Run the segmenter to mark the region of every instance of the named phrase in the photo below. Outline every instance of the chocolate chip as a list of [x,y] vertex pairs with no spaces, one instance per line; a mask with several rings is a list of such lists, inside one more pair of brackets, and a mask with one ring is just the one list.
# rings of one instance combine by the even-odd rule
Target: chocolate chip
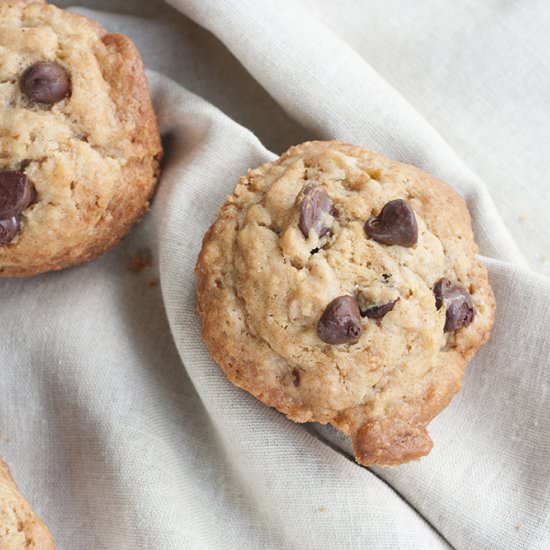
[[26,69],[21,78],[21,89],[33,102],[51,105],[60,101],[69,95],[70,88],[70,80],[67,71],[60,64],[53,62],[38,62]]
[[18,232],[20,225],[19,216],[14,216],[4,220],[0,220],[0,246],[4,246],[10,243]]
[[450,280],[442,277],[435,285],[433,290],[436,302],[436,308],[439,309],[446,303],[446,320],[444,328],[444,332],[452,332],[469,325],[473,320],[475,313],[469,293],[463,288],[453,284]]
[[327,224],[327,215],[332,215],[334,211],[333,203],[329,196],[324,188],[318,185],[307,185],[302,192],[299,207],[299,228],[307,239],[312,229],[320,238],[328,232],[330,227]]
[[329,344],[340,344],[354,342],[359,338],[363,330],[358,302],[351,296],[345,295],[337,298],[328,304],[317,325],[317,333],[321,340]]
[[0,172],[0,219],[7,219],[22,213],[35,199],[35,192],[34,187],[31,181],[23,172],[13,171]]
[[293,383],[295,387],[298,387],[300,384],[300,372],[297,368],[293,368],[292,371]]
[[386,245],[399,245],[407,247],[413,246],[418,241],[418,231],[417,224],[414,212],[408,203],[400,198],[389,202],[385,205],[379,215],[371,217],[365,224],[364,228],[369,238]]
[[380,319],[384,317],[388,313],[393,310],[396,303],[398,302],[399,298],[398,298],[393,301],[379,306],[374,306],[365,310],[360,312],[362,316],[374,319]]

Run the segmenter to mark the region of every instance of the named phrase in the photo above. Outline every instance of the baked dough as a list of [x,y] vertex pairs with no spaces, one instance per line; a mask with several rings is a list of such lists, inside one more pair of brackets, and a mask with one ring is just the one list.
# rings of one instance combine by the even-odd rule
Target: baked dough
[[485,267],[479,262],[466,203],[448,185],[413,166],[400,163],[363,148],[335,141],[304,143],[243,176],[206,235],[197,265],[198,305],[203,337],[212,357],[232,382],[297,422],[329,423],[352,438],[357,461],[364,465],[397,465],[426,455],[433,446],[426,427],[460,389],[464,369],[476,350],[488,339],[493,322],[495,303]]

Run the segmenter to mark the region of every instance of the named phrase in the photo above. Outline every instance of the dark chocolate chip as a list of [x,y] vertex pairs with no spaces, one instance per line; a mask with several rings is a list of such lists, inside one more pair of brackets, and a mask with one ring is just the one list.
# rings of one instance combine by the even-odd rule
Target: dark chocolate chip
[[298,387],[300,385],[300,381],[301,377],[300,376],[300,372],[297,368],[293,368],[292,371],[293,383],[295,387]]
[[340,344],[354,342],[359,338],[363,330],[361,319],[360,310],[357,301],[351,296],[345,295],[337,298],[328,304],[317,325],[317,332],[320,339],[329,344]]
[[60,64],[53,62],[38,62],[26,69],[21,78],[21,89],[33,102],[51,105],[60,101],[69,95],[70,89],[70,80],[67,71]]
[[379,306],[374,306],[367,309],[361,312],[362,316],[374,319],[380,319],[384,317],[388,313],[393,310],[396,303],[398,302],[399,298],[398,298],[393,301]]
[[13,171],[0,172],[0,219],[8,219],[21,213],[34,201],[36,196],[34,187],[31,181],[23,172]]
[[17,233],[20,227],[19,216],[14,216],[4,220],[0,220],[0,246],[4,246],[10,243],[13,239]]
[[446,320],[444,328],[444,332],[452,332],[469,325],[473,320],[475,313],[471,298],[468,292],[463,288],[453,284],[450,280],[442,277],[435,285],[433,290],[436,302],[436,308],[440,309],[445,303],[446,307]]
[[307,185],[302,192],[299,207],[299,227],[306,239],[308,238],[311,230],[315,231],[318,236],[322,237],[328,232],[330,228],[327,224],[326,216],[334,213],[333,203],[329,196],[324,188],[318,185]]
[[379,216],[374,216],[368,219],[364,227],[368,237],[382,244],[389,245],[400,245],[406,247],[410,247],[417,243],[418,237],[418,231],[416,219],[414,212],[408,203],[400,198],[389,202],[384,206]]

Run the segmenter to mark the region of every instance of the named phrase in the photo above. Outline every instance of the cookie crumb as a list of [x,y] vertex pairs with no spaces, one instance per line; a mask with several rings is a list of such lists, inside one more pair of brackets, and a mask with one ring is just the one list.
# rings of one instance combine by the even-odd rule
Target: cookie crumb
[[326,507],[324,506],[320,506],[319,508],[319,512],[323,512],[327,511]]
[[518,221],[523,223],[524,221],[525,223],[528,219],[529,218],[525,215],[521,215],[518,217]]
[[520,522],[515,525],[516,530],[519,530],[524,527],[524,524]]
[[151,288],[155,288],[159,286],[159,279],[157,278],[155,278],[148,281],[148,287]]
[[132,255],[128,269],[135,273],[140,273],[150,268],[152,264],[152,256],[150,251],[146,250],[142,250],[133,255]]

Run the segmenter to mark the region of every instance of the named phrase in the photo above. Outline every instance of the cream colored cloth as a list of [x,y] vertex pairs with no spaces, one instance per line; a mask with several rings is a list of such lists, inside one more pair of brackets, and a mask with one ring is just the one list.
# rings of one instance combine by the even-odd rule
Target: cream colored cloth
[[[499,96],[500,71],[484,76],[492,87],[469,90],[477,131],[457,115],[460,91],[432,87],[422,93],[448,107],[449,115],[437,111],[438,126],[463,140],[452,149],[417,110],[399,94],[404,75],[431,69],[434,83],[439,75],[461,67],[458,47],[446,34],[452,23],[435,6],[445,6],[468,27],[495,32],[492,22],[515,37],[527,32],[521,25],[529,8],[499,1],[464,13],[451,2],[432,2],[433,17],[403,1],[384,12],[383,3],[342,2],[342,13],[325,1],[173,0],[174,7],[218,37],[241,63],[242,68],[215,39],[174,11],[152,2],[105,2],[103,6],[153,18],[94,13],[112,30],[126,31],[138,40],[148,64],[218,104],[234,119],[156,72],[149,75],[167,149],[166,165],[152,213],[116,250],[90,265],[29,280],[0,282],[1,361],[0,412],[1,449],[25,495],[50,526],[60,549],[389,549],[484,548],[541,549],[550,547],[550,335],[546,326],[550,313],[550,281],[529,269],[506,226],[517,235],[520,226],[501,221],[501,201],[522,204],[524,189],[498,179],[508,161],[516,182],[522,179],[518,169],[540,151],[517,151],[519,158],[508,156],[505,135],[486,134],[495,105],[510,99]],[[395,469],[365,469],[352,462],[346,441],[324,428],[296,425],[230,385],[210,360],[200,340],[194,300],[194,266],[202,235],[238,178],[246,169],[274,156],[257,139],[276,151],[305,138],[339,138],[367,146],[440,175],[466,196],[473,215],[475,230],[499,302],[494,336],[468,369],[463,391],[431,426],[435,450],[420,462]],[[366,36],[382,42],[371,46],[404,68],[391,67],[394,78],[383,78],[360,44],[361,56],[319,20],[326,19],[344,38],[362,23]],[[500,204],[497,210],[485,185],[456,154],[466,143],[481,149],[470,158],[483,158],[483,147],[501,157],[489,188]],[[544,57],[530,46],[537,38],[526,36],[523,76],[549,86]],[[154,267],[137,274],[127,270],[132,254],[147,248],[153,252]],[[487,49],[470,51],[470,76],[498,50],[487,37]],[[543,231],[531,235],[530,262],[550,243]],[[413,48],[400,31],[424,44],[445,44],[447,49]],[[548,120],[547,111],[532,122],[536,135]],[[538,213],[546,190],[540,185],[538,199],[528,203]],[[528,2],[530,13],[537,16],[536,2]],[[415,33],[408,32],[405,23],[417,26]]]

